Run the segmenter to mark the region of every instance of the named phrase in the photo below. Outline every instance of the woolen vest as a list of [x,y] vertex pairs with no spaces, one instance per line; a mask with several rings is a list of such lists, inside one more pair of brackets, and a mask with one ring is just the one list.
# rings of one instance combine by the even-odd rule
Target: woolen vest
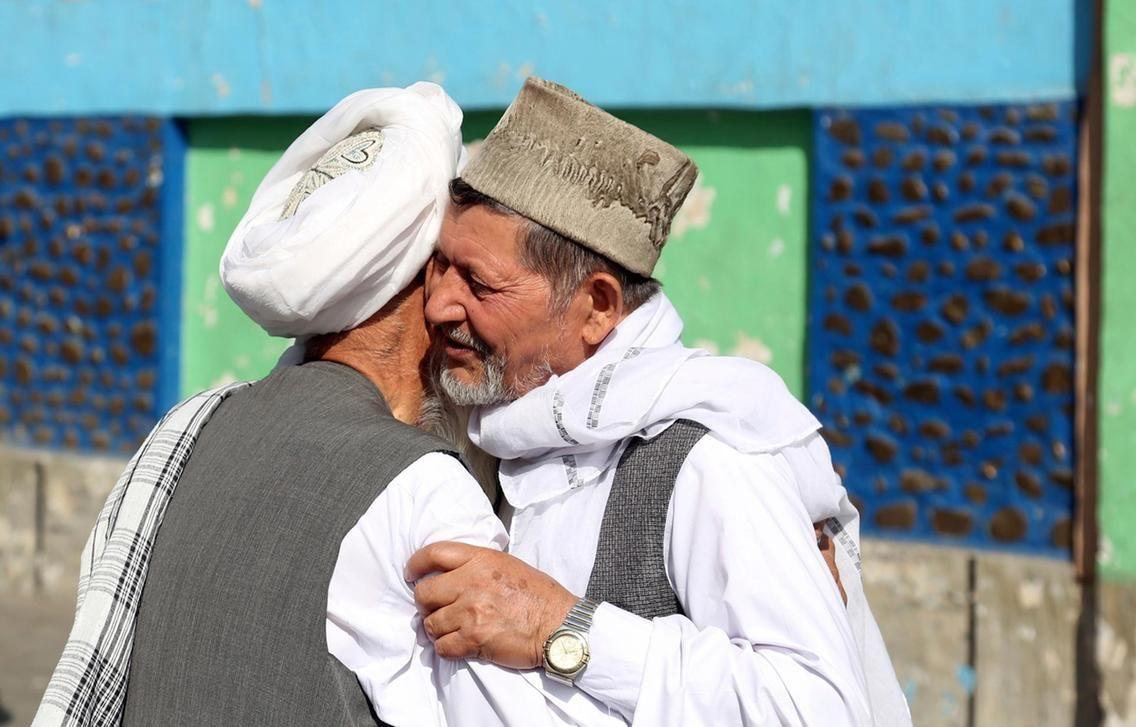
[[602,521],[595,560],[587,590],[588,599],[605,601],[644,618],[651,618],[684,613],[666,574],[664,537],[667,514],[676,479],[690,451],[708,431],[703,425],[680,419],[652,440],[634,439],[627,447],[619,462]]
[[174,493],[157,538],[139,610],[123,725],[355,725],[379,723],[354,675],[328,652],[325,623],[329,583],[343,539],[392,479],[425,453],[449,450],[445,442],[395,420],[376,387],[354,370],[328,361],[283,368],[225,400],[204,428]]

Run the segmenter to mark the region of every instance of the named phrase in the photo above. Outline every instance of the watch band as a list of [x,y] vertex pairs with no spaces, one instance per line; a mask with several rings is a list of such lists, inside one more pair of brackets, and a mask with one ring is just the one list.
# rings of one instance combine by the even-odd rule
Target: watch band
[[587,598],[581,598],[569,611],[560,629],[571,629],[586,634],[590,631],[595,613],[600,604]]

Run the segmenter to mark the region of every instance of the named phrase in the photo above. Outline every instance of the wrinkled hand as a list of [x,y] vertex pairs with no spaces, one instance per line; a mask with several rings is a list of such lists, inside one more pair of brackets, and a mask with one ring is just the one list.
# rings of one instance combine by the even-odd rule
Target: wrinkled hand
[[[408,561],[405,574],[407,581],[415,584],[415,598],[424,616],[424,627],[439,656],[449,659],[482,659],[511,668],[532,668],[543,664],[543,646],[548,636],[562,623],[570,609],[578,599],[551,577],[514,557],[496,550],[452,542],[438,542],[420,549]],[[438,574],[422,581],[430,573]]]
[[824,522],[814,523],[814,530],[818,546],[833,578],[839,590],[843,602],[847,605],[847,596],[841,581],[839,572],[836,561],[836,547],[834,542],[824,530]]

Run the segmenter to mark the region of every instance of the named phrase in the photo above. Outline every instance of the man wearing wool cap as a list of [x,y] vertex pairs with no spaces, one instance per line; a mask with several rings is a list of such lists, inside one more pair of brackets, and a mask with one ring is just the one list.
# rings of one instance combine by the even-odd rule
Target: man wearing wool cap
[[[714,356],[681,345],[682,320],[651,276],[674,216],[695,179],[696,167],[681,151],[587,103],[563,86],[531,78],[450,190],[451,202],[426,279],[426,317],[434,331],[438,385],[454,401],[475,407],[468,426],[473,443],[501,459],[500,484],[511,510],[510,555],[467,545],[438,542],[414,554],[407,576],[440,573],[415,588],[436,653],[448,658],[481,658],[516,667],[542,667],[548,680],[573,686],[636,724],[800,724],[909,725],[908,710],[863,591],[859,573],[858,517],[832,467],[818,424],[771,370],[752,361]],[[841,584],[830,578],[813,523],[822,524],[821,541],[831,538]],[[533,597],[519,603],[509,584],[524,583]]]
[[487,664],[439,663],[423,633],[404,565],[416,548],[447,538],[500,550],[507,540],[488,499],[454,454],[454,446],[415,427],[438,428],[423,360],[430,342],[423,316],[423,265],[431,254],[460,154],[460,111],[438,86],[422,83],[407,88],[362,91],[345,99],[294,142],[264,179],[230,241],[220,269],[227,291],[249,316],[271,333],[300,339],[293,356],[260,382],[222,387],[191,398],[168,413],[136,455],[109,498],[84,552],[76,624],[37,714],[36,725],[120,724],[347,725],[621,724],[605,707],[576,693],[548,694],[536,674],[522,675]]

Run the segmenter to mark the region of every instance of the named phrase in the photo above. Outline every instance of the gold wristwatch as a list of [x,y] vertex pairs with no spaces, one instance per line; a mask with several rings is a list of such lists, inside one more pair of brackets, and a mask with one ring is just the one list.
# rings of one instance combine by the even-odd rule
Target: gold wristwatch
[[587,667],[590,656],[588,641],[588,633],[591,627],[594,614],[599,604],[586,598],[582,598],[571,608],[562,624],[547,638],[543,650],[545,672],[551,679],[571,687]]

